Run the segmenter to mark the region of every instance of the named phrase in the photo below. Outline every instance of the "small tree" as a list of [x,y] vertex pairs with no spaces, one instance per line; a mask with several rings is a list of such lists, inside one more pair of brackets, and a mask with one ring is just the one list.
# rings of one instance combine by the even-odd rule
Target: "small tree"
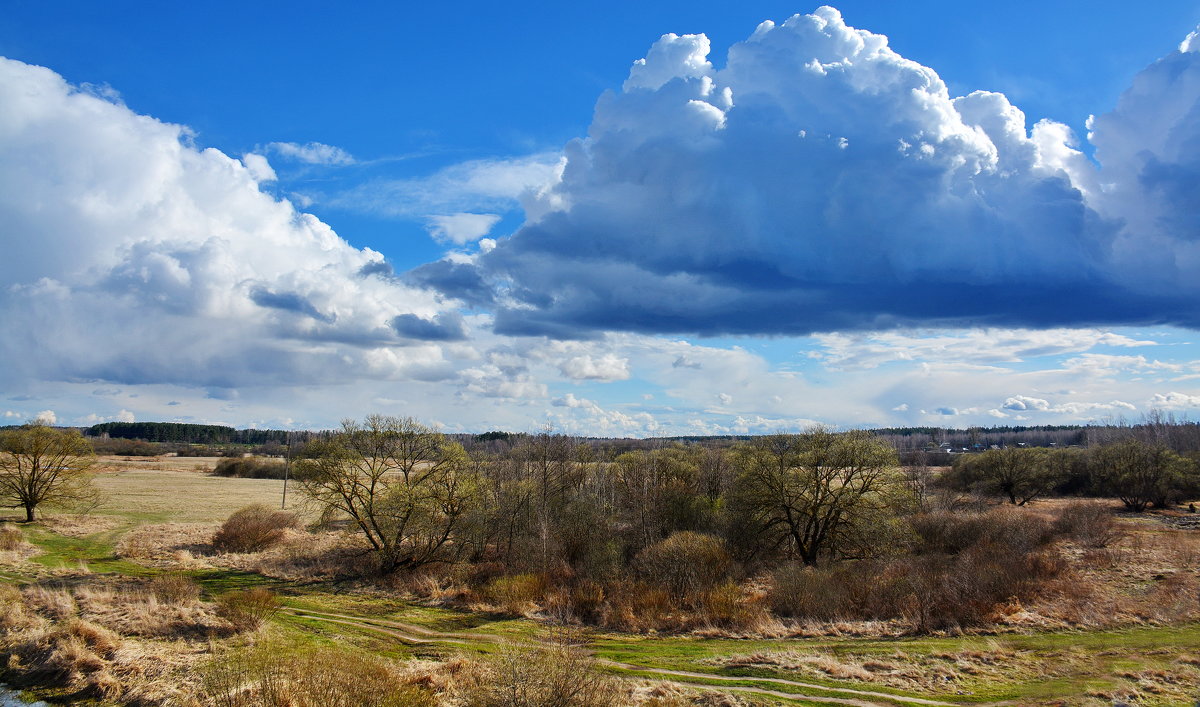
[[16,429],[0,432],[0,503],[11,508],[24,507],[27,522],[36,521],[36,508],[44,503],[66,503],[87,501],[95,498],[95,489],[92,485],[89,470],[94,460],[92,448],[77,430],[52,428],[39,420]]
[[1162,445],[1151,444],[1135,439],[1128,439],[1091,450],[1091,460],[1101,484],[1106,491],[1121,500],[1129,511],[1140,512],[1151,504],[1168,505],[1183,490],[1194,486],[1196,474],[1195,465]]
[[1053,489],[1063,479],[1063,471],[1060,465],[1051,465],[1050,450],[1035,448],[1009,447],[989,450],[977,455],[961,455],[956,461],[953,474],[955,480],[960,486],[976,488],[985,493],[1006,498],[1011,504],[1022,506]]

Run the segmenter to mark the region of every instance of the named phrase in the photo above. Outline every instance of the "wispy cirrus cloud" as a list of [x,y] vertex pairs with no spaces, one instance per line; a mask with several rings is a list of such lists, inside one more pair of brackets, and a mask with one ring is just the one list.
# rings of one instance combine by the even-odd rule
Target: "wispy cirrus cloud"
[[264,147],[265,151],[272,152],[287,160],[313,165],[336,166],[346,166],[355,164],[357,160],[348,152],[338,147],[317,142],[300,143],[290,142],[271,142]]

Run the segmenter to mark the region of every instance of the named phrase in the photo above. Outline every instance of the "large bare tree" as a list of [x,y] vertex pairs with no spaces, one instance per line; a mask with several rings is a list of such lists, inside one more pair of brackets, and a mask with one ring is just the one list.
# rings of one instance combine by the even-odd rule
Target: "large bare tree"
[[326,517],[346,516],[356,525],[375,553],[381,573],[410,569],[446,558],[453,546],[454,534],[472,504],[476,488],[466,453],[459,444],[446,440],[445,436],[409,418],[372,415],[360,423],[346,419],[340,432],[330,440],[312,446],[310,459],[301,461],[299,472],[300,483],[309,496],[322,506]]
[[871,545],[890,514],[885,512],[903,492],[903,478],[898,472],[895,450],[863,432],[836,433],[821,428],[797,435],[777,435],[760,438],[738,449],[733,460],[738,472],[733,498],[743,516],[758,532],[759,541],[766,540],[810,566],[825,557],[859,557],[878,550]]
[[95,499],[95,490],[91,483],[90,471],[94,458],[92,447],[77,430],[53,428],[39,420],[17,428],[0,432],[0,505],[13,508],[24,507],[27,522],[35,522],[38,507],[44,503],[61,504]]

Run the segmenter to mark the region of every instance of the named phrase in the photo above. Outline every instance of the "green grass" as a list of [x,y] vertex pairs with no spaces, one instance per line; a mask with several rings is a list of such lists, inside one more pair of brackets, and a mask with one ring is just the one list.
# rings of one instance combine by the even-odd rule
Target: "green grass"
[[72,569],[84,567],[92,572],[105,573],[115,573],[133,576],[146,576],[154,574],[153,570],[133,562],[119,558],[114,554],[115,541],[126,528],[116,529],[80,538],[64,536],[35,525],[23,527],[26,540],[40,548],[42,552],[30,560],[51,569]]

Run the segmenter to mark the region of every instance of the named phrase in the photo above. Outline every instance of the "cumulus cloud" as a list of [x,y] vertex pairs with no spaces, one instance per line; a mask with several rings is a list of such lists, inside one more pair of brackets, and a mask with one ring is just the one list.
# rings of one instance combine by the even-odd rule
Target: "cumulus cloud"
[[954,98],[935,71],[896,54],[882,35],[850,27],[836,10],[827,7],[777,23],[767,22],[730,49],[723,69],[708,60],[709,42],[703,35],[666,35],[632,68],[623,88],[600,96],[588,137],[568,143],[559,179],[526,199],[533,217],[469,268],[504,295],[496,311],[497,332],[568,337],[599,330],[712,334],[804,333],[880,329],[906,324],[1046,327],[1058,325],[1167,322],[1196,327],[1200,264],[1193,186],[1200,175],[1200,124],[1188,112],[1200,94],[1200,53],[1178,52],[1144,71],[1113,113],[1095,120],[1090,134],[1101,167],[1084,157],[1067,126],[1042,120],[1029,127],[1025,115],[1002,94],[982,91]]
[[259,190],[270,166],[250,155],[240,162],[216,150],[193,147],[187,128],[157,121],[93,93],[76,89],[48,69],[0,58],[0,221],[6,225],[6,252],[0,263],[0,311],[7,332],[0,336],[1,380],[86,380],[119,383],[172,383],[219,388],[286,382],[330,382],[363,376],[390,379],[429,375],[442,358],[441,350],[407,345],[396,319],[410,317],[454,329],[453,313],[433,295],[371,272],[384,261],[379,252],[351,247],[320,220]]
[[428,220],[430,233],[437,239],[460,245],[479,240],[488,234],[495,225],[501,220],[501,216],[497,214],[482,214],[461,212],[456,214],[430,216]]
[[629,363],[628,358],[622,358],[612,353],[607,353],[599,356],[585,355],[576,356],[564,361],[559,365],[559,369],[563,375],[572,380],[600,380],[607,381],[624,380],[630,378]]
[[57,424],[57,414],[52,410],[44,410],[37,413],[34,417],[34,421],[47,425],[53,425]]
[[339,166],[354,164],[356,160],[353,156],[341,148],[317,142],[310,142],[303,144],[291,142],[272,142],[267,145],[267,149],[286,159],[307,164]]
[[1200,396],[1177,392],[1173,391],[1165,394],[1156,393],[1149,402],[1149,407],[1168,410],[1200,410]]

